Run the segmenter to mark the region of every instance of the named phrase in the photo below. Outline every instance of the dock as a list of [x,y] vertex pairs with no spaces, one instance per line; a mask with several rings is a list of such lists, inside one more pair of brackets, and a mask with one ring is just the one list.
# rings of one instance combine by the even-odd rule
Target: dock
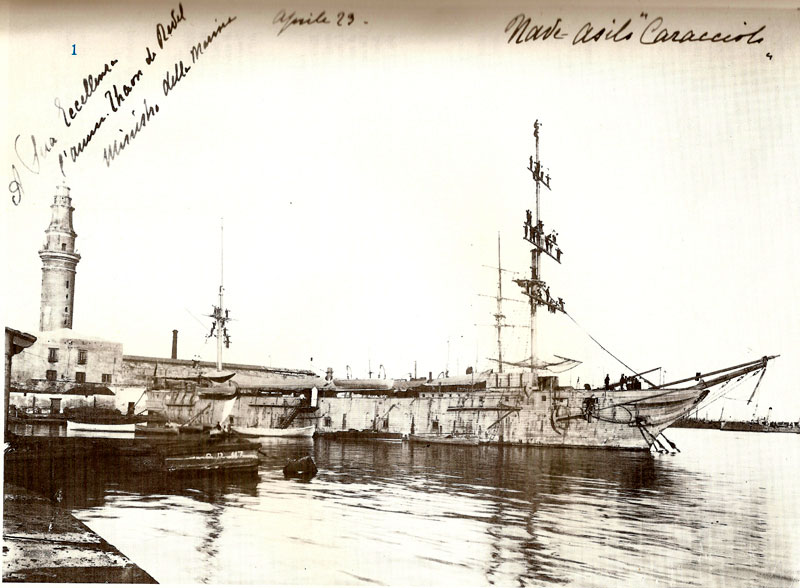
[[55,503],[18,486],[6,483],[4,487],[3,538],[3,559],[2,582],[50,582],[130,584],[135,583],[157,584],[152,577],[66,510]]

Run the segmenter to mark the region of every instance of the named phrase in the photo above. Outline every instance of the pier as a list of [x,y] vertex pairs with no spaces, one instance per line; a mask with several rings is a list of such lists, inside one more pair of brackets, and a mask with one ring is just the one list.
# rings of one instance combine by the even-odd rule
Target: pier
[[3,543],[3,564],[2,581],[10,582],[126,583],[157,583],[149,574],[129,560],[126,556],[56,503],[15,485],[4,483]]

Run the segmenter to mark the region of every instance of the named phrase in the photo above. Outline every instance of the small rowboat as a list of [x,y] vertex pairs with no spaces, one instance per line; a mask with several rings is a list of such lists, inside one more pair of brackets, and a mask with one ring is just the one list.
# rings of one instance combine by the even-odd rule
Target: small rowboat
[[409,438],[410,442],[425,443],[459,445],[477,446],[479,444],[479,440],[476,435],[458,436],[446,435],[448,436],[438,435],[410,435]]
[[68,434],[77,431],[89,433],[134,433],[136,429],[136,424],[144,421],[145,417],[127,416],[113,409],[94,407],[81,407],[65,410]]
[[272,428],[244,427],[232,427],[233,431],[240,435],[250,437],[296,437],[309,438],[313,436],[315,431],[315,425],[305,427],[285,428],[286,429]]
[[127,433],[134,433],[136,429],[136,421],[117,423],[102,423],[82,422],[67,420],[67,431],[102,432]]

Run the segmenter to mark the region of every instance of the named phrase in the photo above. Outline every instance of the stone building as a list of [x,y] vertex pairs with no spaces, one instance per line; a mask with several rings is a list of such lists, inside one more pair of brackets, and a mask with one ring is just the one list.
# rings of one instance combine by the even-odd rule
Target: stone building
[[122,344],[108,341],[92,336],[83,336],[68,328],[37,333],[37,341],[15,358],[12,370],[10,404],[31,412],[61,412],[64,408],[89,404],[115,405],[113,385],[118,380],[122,365]]
[[73,228],[73,209],[69,186],[58,186],[51,207],[51,220],[45,232],[45,243],[39,253],[42,263],[42,276],[39,332],[35,333],[37,341],[18,355],[13,362],[10,381],[10,404],[28,412],[61,412],[64,408],[86,404],[119,405],[121,400],[115,397],[114,387],[118,382],[122,364],[122,344],[113,342],[94,336],[79,334],[72,330],[76,274],[76,267],[81,257],[75,250],[76,233]]

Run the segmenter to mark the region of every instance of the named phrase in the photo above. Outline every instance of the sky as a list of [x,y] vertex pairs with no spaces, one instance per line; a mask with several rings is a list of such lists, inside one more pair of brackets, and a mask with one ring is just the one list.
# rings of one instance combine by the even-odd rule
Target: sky
[[[182,16],[158,46],[157,23],[167,26],[179,3],[11,3],[0,42],[8,55],[3,127],[4,186],[22,187],[22,194],[5,191],[2,206],[4,250],[2,309],[5,325],[31,332],[38,329],[42,245],[55,189],[63,180],[71,189],[79,253],[73,329],[123,343],[126,355],[169,356],[173,329],[179,330],[179,357],[215,360],[215,342],[206,339],[224,265],[225,306],[234,318],[226,361],[299,368],[332,369],[337,377],[385,372],[394,378],[489,368],[497,356],[493,318],[499,233],[503,267],[525,274],[530,261],[521,226],[535,192],[526,164],[534,149],[533,122],[541,121],[541,161],[553,179],[541,199],[542,221],[559,233],[563,264],[544,262],[543,276],[572,316],[542,314],[536,355],[548,359],[557,354],[584,362],[560,376],[562,383],[599,385],[606,374],[631,373],[586,336],[590,334],[637,372],[659,367],[664,382],[778,353],[760,386],[757,413],[794,421],[800,418],[800,399],[793,388],[800,359],[800,321],[795,305],[800,250],[799,59],[798,11],[784,8],[672,8],[649,13],[636,6],[557,8],[553,5],[411,4],[403,8],[357,3],[339,17],[337,6],[286,5],[186,0]],[[559,26],[562,37],[510,43],[507,25],[522,12],[536,25]],[[753,35],[737,43],[641,43],[688,30]],[[754,383],[751,379],[724,399],[725,415],[748,419],[757,407],[745,404]],[[526,328],[507,328],[503,334],[505,358],[521,360],[529,353]],[[84,80],[115,61],[74,119],[60,111],[82,97]],[[573,42],[582,27],[619,27],[631,39]],[[159,109],[107,166],[103,155],[139,122],[146,106]],[[526,305],[508,300],[503,308],[510,324],[526,325]],[[106,93],[125,84],[131,91],[114,112]],[[324,22],[283,26],[291,12]],[[69,150],[100,124],[75,162]],[[190,49],[220,29],[193,64]],[[508,273],[503,294],[521,299]],[[39,146],[38,165],[32,153],[31,135]]]

